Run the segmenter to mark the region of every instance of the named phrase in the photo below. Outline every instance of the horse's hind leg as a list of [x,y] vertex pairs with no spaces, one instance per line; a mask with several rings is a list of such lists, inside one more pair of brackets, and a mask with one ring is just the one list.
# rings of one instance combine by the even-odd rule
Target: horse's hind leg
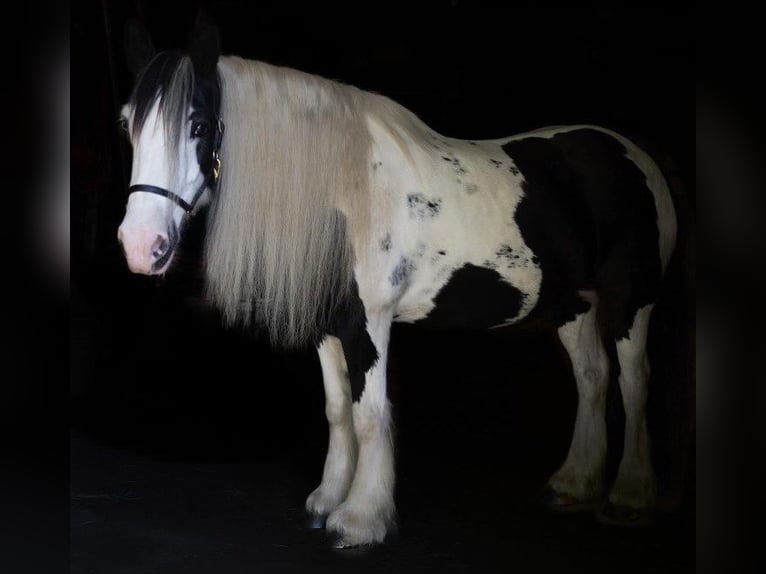
[[326,415],[329,425],[329,444],[321,484],[309,496],[306,502],[306,509],[315,517],[311,526],[322,527],[324,518],[338,506],[346,497],[354,475],[356,460],[356,441],[353,425],[351,406],[351,389],[343,349],[339,338],[327,335],[318,347],[318,351],[323,377],[326,401]]
[[656,495],[656,482],[651,462],[649,440],[645,411],[648,391],[647,386],[650,370],[646,349],[648,326],[653,305],[649,304],[639,309],[633,318],[633,322],[627,336],[616,342],[617,354],[621,370],[619,382],[625,413],[625,427],[624,448],[616,479],[609,496],[609,505],[598,515],[602,520],[627,524],[640,524],[648,518],[648,511],[654,506]]
[[565,462],[550,479],[548,485],[552,492],[548,502],[551,507],[560,510],[578,510],[592,507],[602,494],[604,469],[607,447],[605,413],[605,402],[608,383],[609,363],[599,331],[596,320],[598,299],[594,292],[580,293],[590,304],[589,310],[557,329],[559,337],[571,360],[578,391],[578,403],[573,436]]

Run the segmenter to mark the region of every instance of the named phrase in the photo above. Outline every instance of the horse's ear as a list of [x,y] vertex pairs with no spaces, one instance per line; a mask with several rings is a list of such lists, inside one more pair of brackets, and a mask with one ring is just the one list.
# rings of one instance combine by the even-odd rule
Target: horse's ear
[[196,73],[203,76],[211,74],[215,71],[220,53],[220,37],[218,28],[212,20],[202,12],[198,17],[196,23],[189,49],[190,56]]
[[150,35],[145,26],[137,20],[131,18],[126,22],[125,29],[124,38],[126,58],[128,66],[134,77],[138,77],[155,55],[156,51]]

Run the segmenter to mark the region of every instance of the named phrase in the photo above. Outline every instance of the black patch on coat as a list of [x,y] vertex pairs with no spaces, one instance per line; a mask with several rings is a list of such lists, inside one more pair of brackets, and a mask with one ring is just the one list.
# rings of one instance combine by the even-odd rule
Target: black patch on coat
[[496,168],[498,168],[502,166],[503,162],[491,158],[490,161]]
[[[495,254],[495,260],[490,267],[493,268],[504,266],[510,269],[520,264],[520,259],[523,263],[523,259],[509,244],[502,244]],[[536,256],[532,256],[530,260],[532,264],[537,265],[538,262]]]
[[514,257],[514,252],[512,247],[507,244],[503,244],[498,250],[496,254],[497,258],[502,258],[510,260]]
[[442,199],[438,198],[428,199],[421,193],[412,193],[407,195],[407,201],[411,216],[415,217],[418,219],[423,219],[426,217],[434,217],[440,213],[442,203]]
[[389,280],[392,286],[396,287],[406,280],[414,268],[414,263],[405,257],[401,257],[401,258],[389,277]]
[[579,129],[547,138],[531,137],[506,143],[503,148],[524,176],[524,197],[517,207],[515,218],[525,242],[538,258],[543,274],[540,298],[532,315],[545,315],[560,325],[573,319],[575,315],[587,310],[588,306],[577,294],[577,290],[596,290],[610,336],[616,339],[626,336],[637,309],[657,299],[661,279],[656,206],[644,174],[626,155],[625,146],[607,134],[593,129]]
[[446,284],[441,288],[434,300],[435,306],[428,315],[416,323],[435,327],[484,329],[502,324],[506,320],[518,317],[523,299],[520,291],[503,280],[500,274],[493,270],[467,264],[453,272]]
[[390,251],[392,243],[391,236],[389,232],[383,239],[380,244],[383,251],[386,252]]
[[442,159],[450,163],[457,168],[456,172],[464,174],[468,172],[460,165],[460,159],[455,156],[451,154],[449,155],[442,155]]
[[379,358],[379,354],[366,329],[367,319],[363,303],[359,297],[357,284],[355,280],[352,284],[351,293],[345,304],[340,307],[327,330],[327,334],[335,336],[341,341],[347,365],[351,389],[352,402],[359,402],[365,386],[365,375],[375,364]]

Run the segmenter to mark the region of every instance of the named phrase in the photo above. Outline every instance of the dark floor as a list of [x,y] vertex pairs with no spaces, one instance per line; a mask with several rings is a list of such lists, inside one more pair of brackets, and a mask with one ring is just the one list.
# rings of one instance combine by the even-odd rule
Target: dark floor
[[[462,335],[424,332],[410,327],[396,327],[392,344],[390,383],[396,423],[399,531],[386,545],[365,553],[334,550],[322,532],[304,528],[303,501],[320,480],[326,437],[318,363],[312,353],[269,352],[263,343],[213,329],[185,306],[155,303],[150,325],[116,336],[112,352],[103,337],[109,325],[81,325],[75,338],[103,349],[100,361],[86,369],[88,385],[73,402],[71,509],[71,573],[76,574],[162,573],[317,572],[495,572],[587,571],[686,572],[695,566],[695,528],[692,450],[680,401],[689,399],[688,388],[677,382],[686,362],[663,344],[655,352],[650,424],[655,441],[655,463],[662,487],[661,508],[653,525],[643,529],[604,527],[592,515],[553,515],[538,506],[537,492],[566,454],[576,402],[573,380],[555,339],[543,333]],[[613,477],[621,442],[619,395],[609,396],[609,472]],[[173,346],[146,347],[143,328],[174,335]],[[680,335],[676,323],[657,321],[660,341]]]
[[73,460],[89,460],[78,468],[73,479],[71,573],[207,573],[292,571],[439,572],[460,570],[473,572],[528,571],[558,571],[570,567],[592,571],[689,572],[694,566],[694,526],[691,515],[661,516],[653,527],[641,531],[600,527],[589,515],[573,516],[550,515],[528,505],[534,485],[478,462],[470,455],[449,465],[435,453],[406,458],[400,465],[400,532],[391,542],[360,557],[356,551],[331,550],[323,532],[304,529],[301,507],[309,486],[301,457],[295,454],[244,463],[169,462],[98,444],[78,434],[73,437]]

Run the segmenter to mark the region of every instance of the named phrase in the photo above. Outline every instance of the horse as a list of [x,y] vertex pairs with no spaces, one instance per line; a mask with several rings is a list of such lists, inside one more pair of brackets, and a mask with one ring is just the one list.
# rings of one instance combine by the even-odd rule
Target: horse
[[[306,499],[305,509],[345,547],[380,544],[396,525],[394,454],[386,374],[391,327],[395,321],[457,329],[491,329],[541,321],[555,329],[570,359],[579,398],[569,454],[547,483],[550,507],[561,510],[599,509],[606,521],[639,523],[652,515],[657,489],[645,413],[650,368],[646,350],[648,326],[676,240],[677,225],[673,199],[662,171],[648,154],[621,134],[595,125],[561,125],[496,139],[471,141],[445,137],[391,98],[301,71],[221,53],[219,31],[213,26],[200,26],[187,51],[156,51],[144,30],[130,32],[128,57],[136,82],[119,120],[134,150],[126,211],[117,233],[131,272],[153,275],[167,273],[187,221],[206,206],[207,228],[203,258],[207,294],[227,326],[265,325],[274,344],[291,347],[316,346],[324,384],[329,441],[321,483]],[[615,346],[625,418],[624,452],[607,496],[604,477],[607,442],[605,405],[610,366],[605,344]]]

